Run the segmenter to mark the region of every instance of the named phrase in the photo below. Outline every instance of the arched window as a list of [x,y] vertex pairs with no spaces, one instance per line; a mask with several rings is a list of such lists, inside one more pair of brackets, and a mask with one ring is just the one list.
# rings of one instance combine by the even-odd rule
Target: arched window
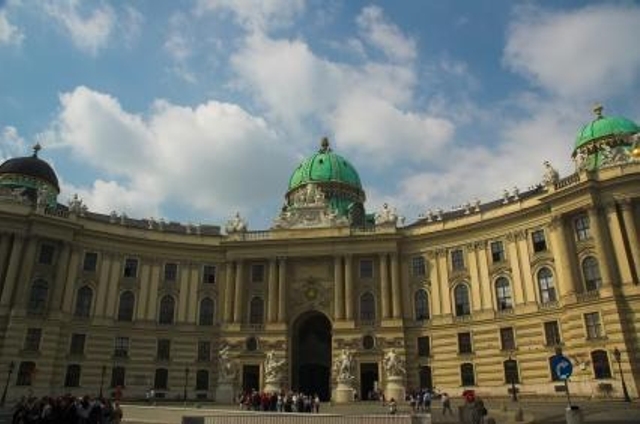
[[470,305],[468,288],[466,284],[458,284],[454,290],[455,310],[456,316],[464,316],[470,314]]
[[159,323],[162,324],[172,324],[174,319],[175,301],[173,297],[169,295],[165,295],[161,300],[160,304]]
[[475,386],[475,380],[474,367],[472,363],[464,363],[460,365],[460,370],[461,380],[462,386]]
[[33,381],[33,376],[36,370],[36,366],[35,362],[30,361],[26,361],[20,363],[18,370],[16,385],[19,386],[31,386]]
[[48,283],[44,280],[39,279],[35,281],[32,285],[27,308],[28,312],[32,314],[41,314],[45,312],[46,305],[48,294]]
[[518,365],[516,360],[512,359],[508,359],[503,362],[504,374],[505,382],[509,384],[515,383],[519,383],[519,378]]
[[414,299],[414,304],[415,316],[416,320],[425,320],[429,319],[429,312],[428,295],[426,290],[420,289],[415,292]]
[[208,370],[207,370],[199,369],[201,370],[197,370],[196,377],[196,390],[200,390],[204,391],[209,389],[209,374]]
[[538,271],[537,276],[538,284],[540,295],[540,299],[542,304],[553,302],[557,300],[555,287],[554,286],[553,275],[549,268],[543,267]]
[[118,321],[127,321],[129,322],[133,320],[133,318],[135,299],[134,294],[130,291],[126,291],[122,293],[121,292],[118,311]]
[[594,257],[590,256],[583,260],[582,264],[582,268],[584,277],[586,291],[591,291],[599,289],[601,287],[602,283],[599,267],[597,260]]
[[607,352],[603,350],[597,350],[592,352],[591,353],[591,360],[593,365],[594,377],[597,379],[607,379],[612,377],[611,369]]
[[510,285],[508,280],[504,277],[499,277],[495,283],[496,296],[497,302],[497,307],[499,311],[507,310],[513,308],[512,298]]
[[159,368],[155,370],[154,387],[156,389],[166,390],[168,386],[168,370],[164,368]]
[[213,325],[214,319],[214,303],[212,299],[208,298],[201,299],[200,306],[199,321],[199,325]]
[[93,293],[92,289],[88,286],[84,286],[79,289],[77,293],[75,309],[74,314],[77,317],[89,317],[90,315],[91,306]]
[[250,303],[249,320],[249,324],[262,324],[264,320],[264,304],[262,298],[258,297],[252,298]]
[[375,298],[371,292],[365,292],[360,297],[360,321],[375,321],[376,317],[375,302]]

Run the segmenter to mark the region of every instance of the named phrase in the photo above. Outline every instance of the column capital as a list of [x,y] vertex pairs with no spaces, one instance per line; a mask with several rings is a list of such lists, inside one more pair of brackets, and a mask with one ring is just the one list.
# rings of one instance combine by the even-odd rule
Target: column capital
[[563,218],[560,214],[555,214],[550,217],[551,218],[549,223],[548,226],[551,231],[555,231],[561,228],[563,224]]
[[629,211],[633,210],[633,199],[632,199],[628,197],[624,197],[619,199],[619,203],[621,211]]

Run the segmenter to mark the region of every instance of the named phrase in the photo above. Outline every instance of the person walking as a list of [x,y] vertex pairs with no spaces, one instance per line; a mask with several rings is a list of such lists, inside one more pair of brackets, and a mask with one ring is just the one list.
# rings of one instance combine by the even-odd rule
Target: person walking
[[451,408],[451,402],[450,398],[446,392],[442,393],[441,397],[442,407],[442,412],[443,416],[447,414],[447,410],[453,416],[453,412]]

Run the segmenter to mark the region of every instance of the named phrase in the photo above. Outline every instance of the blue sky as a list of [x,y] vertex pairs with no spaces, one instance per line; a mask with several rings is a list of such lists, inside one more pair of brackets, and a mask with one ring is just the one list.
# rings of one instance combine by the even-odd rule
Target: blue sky
[[237,211],[247,218],[250,229],[266,229],[279,211],[290,175],[300,161],[318,148],[320,137],[328,135],[335,150],[350,160],[359,172],[368,198],[366,209],[375,211],[386,201],[410,222],[429,209],[447,209],[477,199],[486,201],[499,197],[504,189],[525,189],[541,180],[543,160],[549,160],[564,174],[572,172],[571,149],[578,127],[592,119],[591,107],[596,101],[605,104],[605,114],[622,115],[640,122],[640,51],[640,4],[629,1],[607,2],[578,1],[520,2],[496,0],[462,1],[204,0],[111,2],[0,0],[0,159],[27,154],[36,140],[44,146],[41,156],[52,163],[62,183],[61,203],[78,193],[91,210],[126,212],[129,216],[221,225]]

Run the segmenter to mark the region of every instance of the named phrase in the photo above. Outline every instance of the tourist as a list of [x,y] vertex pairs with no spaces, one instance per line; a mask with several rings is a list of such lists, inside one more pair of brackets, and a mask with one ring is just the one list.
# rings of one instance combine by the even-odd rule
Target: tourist
[[441,397],[442,407],[442,411],[443,415],[446,415],[447,411],[453,416],[453,412],[451,408],[451,404],[450,399],[447,393],[445,392],[446,393],[442,393]]
[[397,413],[397,405],[395,399],[392,397],[390,400],[388,405],[389,409],[389,413],[392,414],[392,415]]

